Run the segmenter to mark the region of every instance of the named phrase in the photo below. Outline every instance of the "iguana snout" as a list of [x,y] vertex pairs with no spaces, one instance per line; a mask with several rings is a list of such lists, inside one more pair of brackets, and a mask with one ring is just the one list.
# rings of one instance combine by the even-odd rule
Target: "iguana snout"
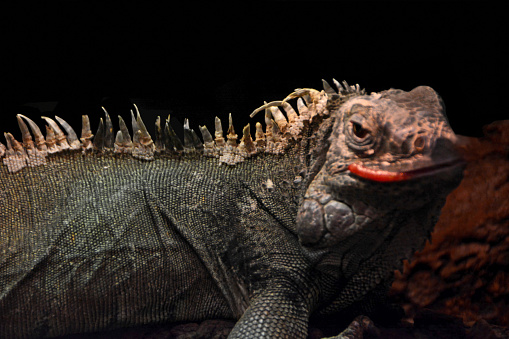
[[428,87],[420,86],[409,92],[398,90],[389,90],[381,93],[358,97],[350,100],[339,111],[330,142],[331,144],[326,165],[327,175],[332,176],[348,168],[351,174],[371,181],[384,182],[404,181],[434,173],[441,169],[458,164],[461,160],[454,148],[456,137],[448,123],[442,101],[436,92]]

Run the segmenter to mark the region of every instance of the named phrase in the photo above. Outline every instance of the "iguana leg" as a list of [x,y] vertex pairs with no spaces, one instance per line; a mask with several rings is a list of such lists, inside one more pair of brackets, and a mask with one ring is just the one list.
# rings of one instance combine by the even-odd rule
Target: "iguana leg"
[[266,289],[252,301],[249,307],[235,326],[229,336],[230,338],[306,338],[308,333],[308,328],[309,308],[302,295],[289,287],[280,284],[276,284],[271,287]]

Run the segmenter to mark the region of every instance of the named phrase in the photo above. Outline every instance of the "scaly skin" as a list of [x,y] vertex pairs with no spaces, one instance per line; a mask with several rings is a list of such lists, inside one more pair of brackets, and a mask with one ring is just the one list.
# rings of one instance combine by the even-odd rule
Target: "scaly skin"
[[[4,149],[6,166],[0,166],[0,337],[43,337],[97,331],[157,322],[196,321],[215,318],[238,319],[230,338],[306,338],[310,319],[326,317],[348,324],[356,315],[377,313],[377,300],[391,280],[392,271],[427,239],[448,193],[459,183],[462,171],[451,145],[456,140],[445,118],[441,101],[434,91],[424,86],[409,92],[391,90],[369,96],[345,86],[336,93],[326,84],[323,92],[305,89],[294,92],[290,98],[306,95],[310,115],[299,122],[289,116],[288,123],[270,106],[283,105],[288,112],[285,101],[270,103],[265,138],[251,142],[246,130],[239,146],[231,123],[226,143],[217,132],[214,143],[204,134],[204,146],[189,131],[182,150],[152,154],[170,139],[168,131],[152,145],[139,118],[133,120],[134,136],[132,145],[124,132],[115,144],[133,155],[107,151],[113,145],[107,115],[90,150],[91,133],[84,127],[81,142],[84,153],[68,149],[46,157],[39,139],[40,167],[23,158],[23,149],[12,138]],[[362,332],[358,323],[344,332],[344,336]],[[25,153],[36,148],[24,137]],[[204,156],[200,152],[220,156],[219,160]],[[241,161],[234,156],[246,153]],[[53,140],[47,137],[48,149]]]

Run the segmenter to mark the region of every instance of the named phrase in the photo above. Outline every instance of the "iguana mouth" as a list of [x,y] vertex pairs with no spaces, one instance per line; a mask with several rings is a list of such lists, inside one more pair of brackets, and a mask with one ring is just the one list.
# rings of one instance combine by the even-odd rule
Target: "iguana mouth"
[[459,157],[458,157],[426,166],[420,166],[406,171],[402,171],[397,166],[393,166],[393,169],[389,168],[388,169],[372,168],[367,166],[360,162],[354,162],[348,166],[348,170],[353,174],[364,179],[377,182],[397,182],[406,181],[423,177],[427,177],[436,175],[440,173],[445,172],[464,165],[465,161]]

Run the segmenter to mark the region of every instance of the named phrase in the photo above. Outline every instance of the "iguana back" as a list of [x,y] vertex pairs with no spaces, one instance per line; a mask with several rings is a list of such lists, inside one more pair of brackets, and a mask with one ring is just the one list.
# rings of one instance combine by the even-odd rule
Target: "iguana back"
[[[280,201],[271,199],[279,220],[263,209],[262,200],[269,200],[255,190],[266,185],[269,174],[276,183],[291,177],[280,158],[269,155],[254,159],[250,163],[229,168],[217,166],[217,161],[192,155],[176,159],[162,156],[151,162],[140,161],[126,155],[102,154],[91,155],[71,152],[50,157],[46,166],[25,169],[21,172],[9,175],[3,165],[1,186],[2,196],[0,214],[2,247],[0,322],[13,329],[8,338],[22,333],[50,335],[88,331],[161,321],[186,321],[213,318],[235,318],[243,309],[236,302],[247,304],[247,300],[234,300],[239,294],[228,275],[234,261],[255,260],[271,251],[283,251],[289,236],[276,222],[291,224],[298,205],[293,186],[269,188],[279,192]],[[240,228],[253,219],[259,221],[246,233]],[[30,312],[23,308],[11,305],[30,305]],[[279,166],[281,175],[272,176]],[[221,289],[228,291],[232,295],[223,295]]]

